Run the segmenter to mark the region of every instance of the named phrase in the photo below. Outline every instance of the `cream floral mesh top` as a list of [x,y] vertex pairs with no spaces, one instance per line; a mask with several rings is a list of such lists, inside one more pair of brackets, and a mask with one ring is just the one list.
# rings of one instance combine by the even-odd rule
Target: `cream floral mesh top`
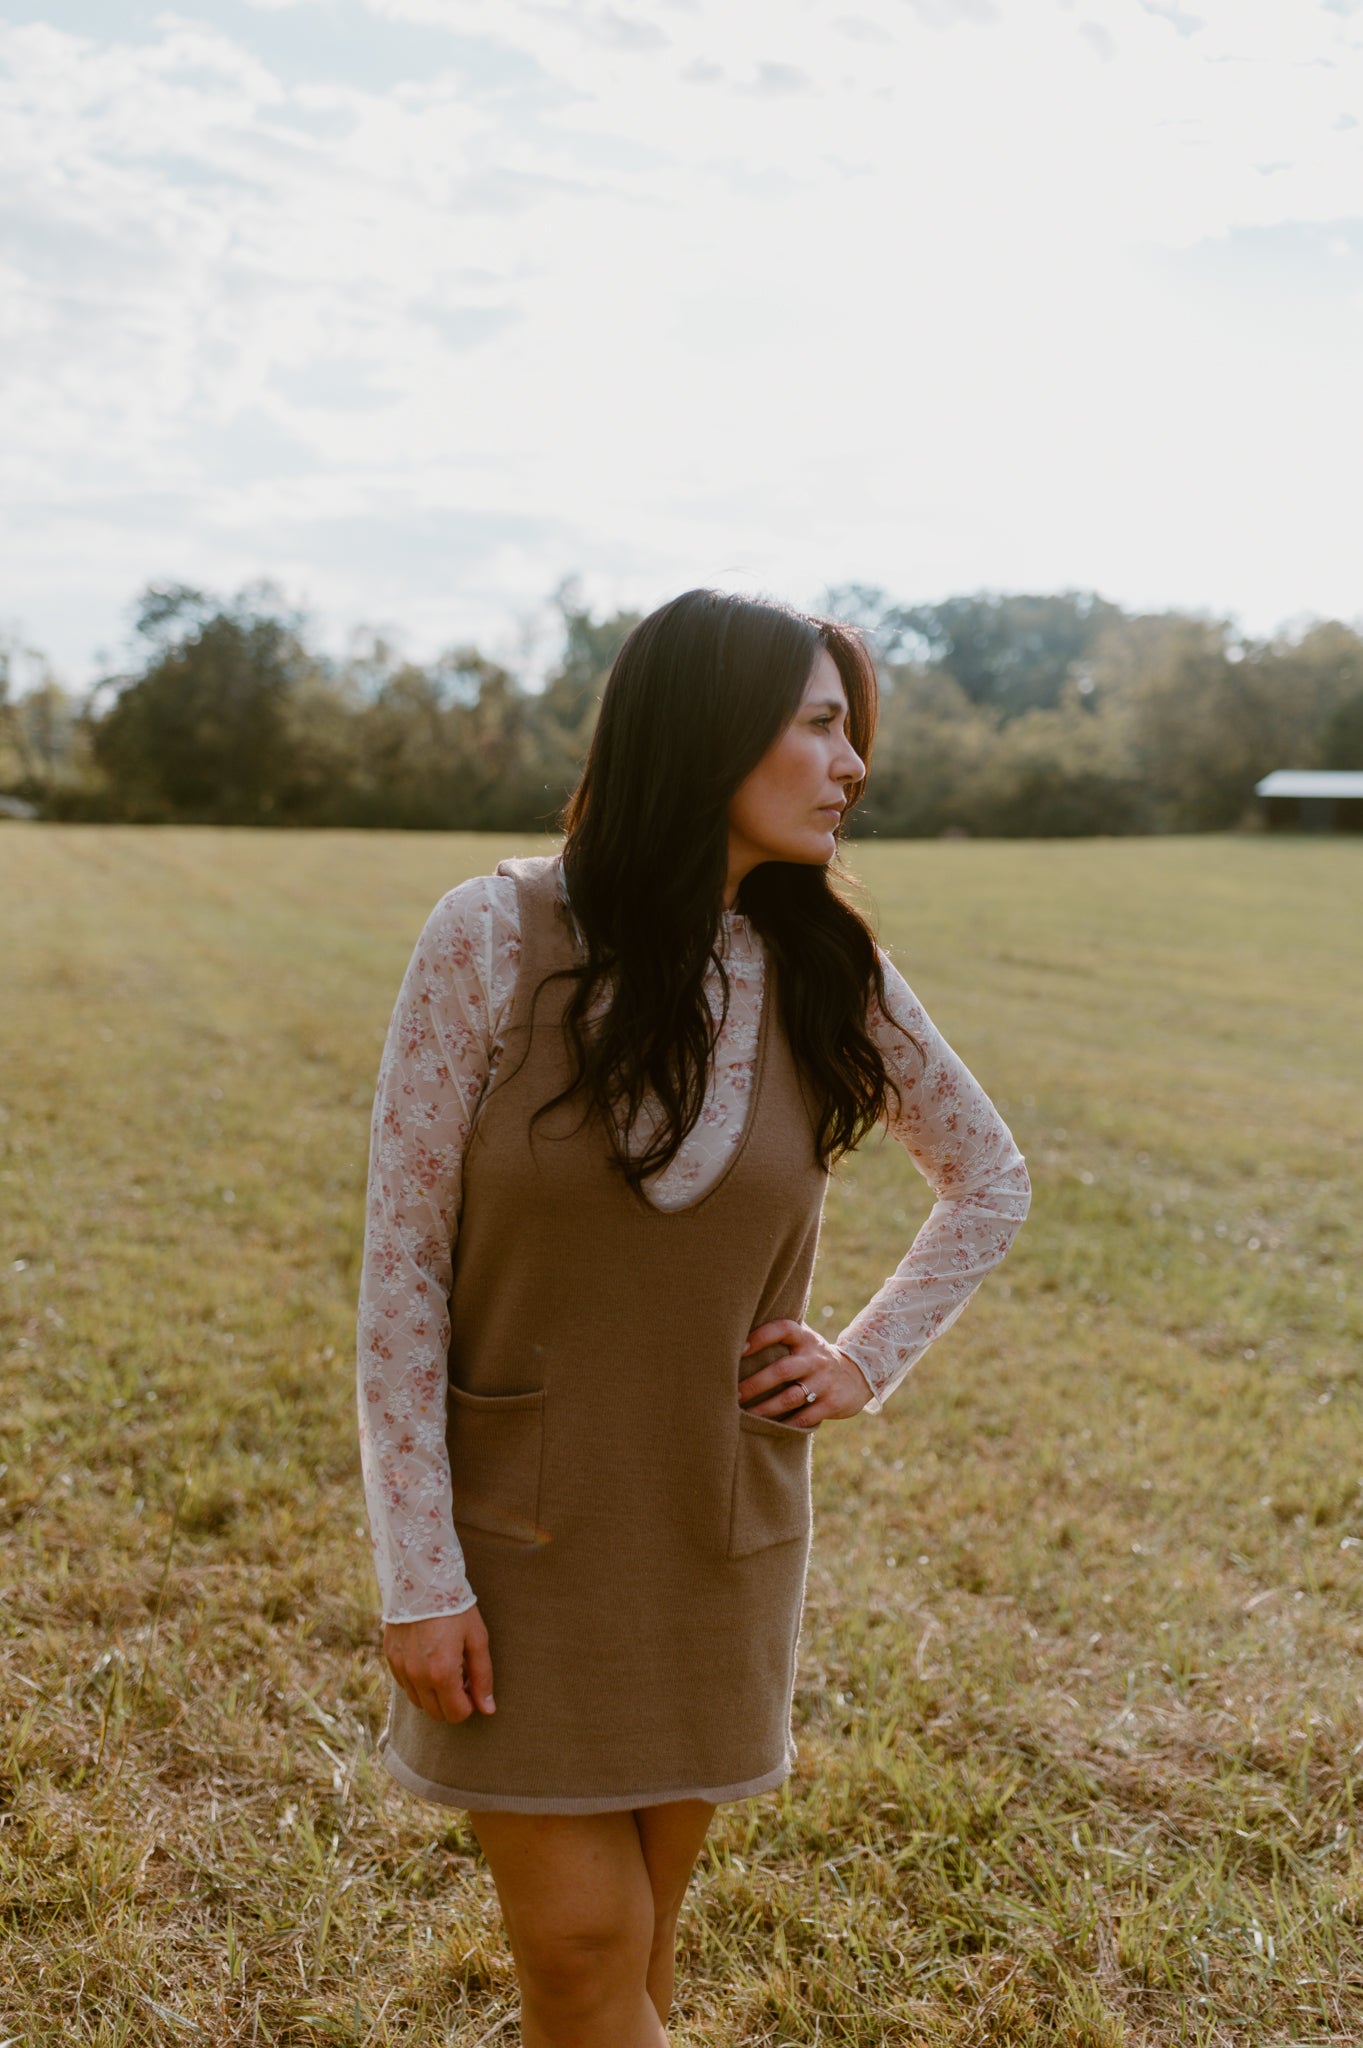
[[[516,984],[521,935],[514,877],[498,874],[470,879],[444,895],[425,923],[399,991],[380,1065],[372,1123],[365,1236],[358,1316],[357,1385],[362,1471],[384,1621],[404,1621],[463,1611],[476,1602],[454,1526],[444,1426],[449,1299],[462,1196],[461,1164],[485,1091],[497,1067]],[[897,1268],[834,1341],[865,1375],[877,1411],[932,1341],[957,1319],[985,1275],[1004,1258],[1029,1208],[1030,1185],[1024,1161],[999,1113],[926,1015],[883,950],[887,1007],[927,1048],[925,1072],[913,1048],[873,1005],[868,1025],[903,1093],[903,1108],[889,1126],[938,1198]],[[720,946],[730,984],[730,1009],[717,1039],[705,1110],[677,1156],[650,1184],[650,1198],[662,1209],[683,1207],[717,1179],[742,1133],[754,1067],[764,982],[764,951],[760,937],[741,912],[724,911]],[[717,1022],[723,1005],[718,973],[712,965],[707,993]]]

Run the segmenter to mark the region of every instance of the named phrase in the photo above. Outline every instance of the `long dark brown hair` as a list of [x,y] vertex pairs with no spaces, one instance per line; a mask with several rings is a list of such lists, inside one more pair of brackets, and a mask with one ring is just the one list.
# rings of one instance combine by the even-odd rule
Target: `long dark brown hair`
[[[562,812],[564,879],[583,945],[582,963],[545,978],[572,975],[578,983],[563,1012],[563,1035],[575,1070],[567,1086],[535,1112],[535,1119],[578,1093],[609,1135],[616,1164],[636,1192],[674,1158],[704,1106],[709,1060],[718,1031],[703,987],[712,957],[719,965],[724,1016],[730,992],[718,943],[728,864],[728,805],[735,791],[796,714],[821,647],[828,649],[844,684],[850,744],[869,767],[878,710],[875,662],[855,628],[778,603],[701,588],[688,591],[649,614],[630,632],[610,670],[583,773]],[[871,929],[846,897],[850,882],[836,859],[828,866],[772,860],[748,872],[734,906],[747,916],[776,961],[781,1021],[819,1114],[814,1152],[827,1169],[886,1117],[892,1080],[865,1024],[871,992],[884,1004],[884,978]],[[647,1094],[662,1112],[648,1145],[634,1157],[625,1147]],[[849,789],[846,818],[864,790],[864,780]],[[602,1016],[588,1019],[600,992],[609,1000]]]

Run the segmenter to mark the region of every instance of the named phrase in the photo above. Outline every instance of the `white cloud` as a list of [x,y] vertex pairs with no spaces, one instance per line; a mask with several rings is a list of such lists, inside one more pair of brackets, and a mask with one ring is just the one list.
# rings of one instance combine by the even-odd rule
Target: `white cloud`
[[145,25],[72,35],[51,0],[42,21],[0,27],[0,300],[12,521],[3,607],[75,667],[145,577],[283,575],[339,622],[366,613],[408,623],[422,643],[494,624],[577,566],[600,598],[651,602],[682,582],[739,575],[812,598],[824,580],[879,579],[905,592],[1093,583],[1128,602],[1209,602],[1264,625],[1301,607],[1358,609],[1359,522],[1338,481],[1363,455],[1354,388],[1363,311],[1363,130],[1350,122],[1363,85],[1363,19],[1313,0],[1283,10],[1131,0],[827,4],[537,0],[419,0],[189,0]]

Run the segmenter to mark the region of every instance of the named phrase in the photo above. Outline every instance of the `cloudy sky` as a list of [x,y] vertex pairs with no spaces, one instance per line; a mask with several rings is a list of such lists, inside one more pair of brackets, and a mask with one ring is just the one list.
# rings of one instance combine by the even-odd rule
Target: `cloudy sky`
[[508,652],[520,622],[570,572],[594,602],[650,604],[699,581],[816,600],[827,584],[856,579],[923,600],[957,590],[1092,587],[1127,605],[1215,609],[1258,633],[1309,615],[1363,615],[1363,0],[516,0],[0,0],[0,312],[5,524],[0,610],[79,684],[120,644],[130,599],[153,578],[228,588],[269,575],[338,634],[359,620],[399,629],[415,655],[473,635]]

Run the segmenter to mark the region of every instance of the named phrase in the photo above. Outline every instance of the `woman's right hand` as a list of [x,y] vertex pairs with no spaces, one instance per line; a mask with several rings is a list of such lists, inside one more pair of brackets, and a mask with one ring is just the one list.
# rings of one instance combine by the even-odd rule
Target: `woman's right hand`
[[489,1714],[495,1711],[492,1689],[492,1669],[486,1628],[476,1605],[459,1614],[383,1625],[383,1649],[395,1680],[412,1703],[437,1720],[462,1723],[476,1709]]

